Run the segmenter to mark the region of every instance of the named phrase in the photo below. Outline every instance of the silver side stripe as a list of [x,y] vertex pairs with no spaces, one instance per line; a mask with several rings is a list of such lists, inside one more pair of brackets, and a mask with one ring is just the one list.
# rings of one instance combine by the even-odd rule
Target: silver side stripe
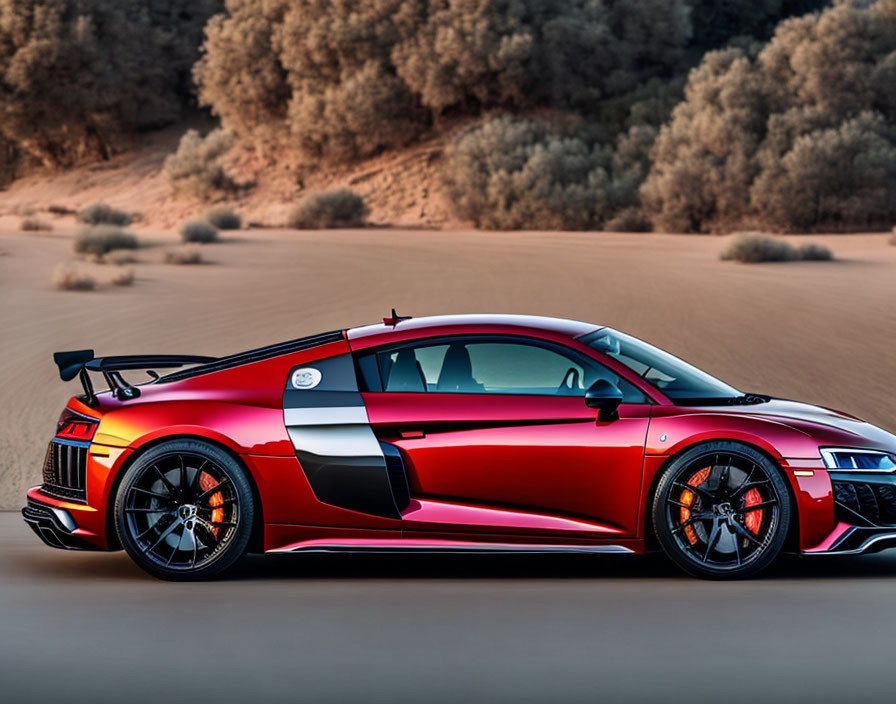
[[381,447],[369,425],[355,424],[357,425],[331,425],[295,426],[287,428],[292,443],[297,450],[319,456],[332,458],[367,457],[377,459],[377,466],[384,463]]
[[322,407],[300,408],[284,408],[285,425],[290,426],[349,425],[363,424],[367,425],[369,421],[366,409],[362,406],[352,406],[348,407]]

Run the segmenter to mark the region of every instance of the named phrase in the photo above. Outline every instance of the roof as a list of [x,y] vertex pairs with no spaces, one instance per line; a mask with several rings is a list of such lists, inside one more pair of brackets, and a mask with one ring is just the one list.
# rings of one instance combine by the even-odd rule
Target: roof
[[353,328],[347,331],[348,340],[361,340],[372,337],[397,333],[417,332],[417,336],[426,331],[436,334],[446,334],[450,328],[463,328],[463,332],[473,332],[472,328],[505,328],[519,331],[528,330],[538,331],[571,338],[591,332],[602,327],[596,324],[559,318],[525,315],[493,314],[463,314],[459,315],[432,316],[403,320],[394,325],[382,323]]

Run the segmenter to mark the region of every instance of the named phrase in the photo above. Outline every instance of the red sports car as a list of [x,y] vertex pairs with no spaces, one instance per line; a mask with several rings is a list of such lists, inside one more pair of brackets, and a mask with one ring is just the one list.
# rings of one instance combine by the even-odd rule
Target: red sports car
[[[846,414],[800,403],[741,392],[669,354],[616,330],[581,322],[528,316],[470,315],[408,319],[393,315],[381,324],[329,332],[218,359],[182,356],[96,357],[88,350],[55,354],[63,380],[80,377],[85,393],[71,399],[61,416],[43,468],[43,484],[29,490],[23,518],[49,546],[72,549],[125,550],[147,573],[172,580],[207,578],[222,573],[248,551],[280,552],[339,551],[640,553],[659,547],[685,571],[700,577],[733,578],[757,574],[785,550],[807,554],[852,554],[896,545],[896,436]],[[147,369],[151,379],[136,386],[122,374]],[[102,374],[110,390],[97,393],[90,382],[92,373]],[[164,377],[150,370],[175,368]]]

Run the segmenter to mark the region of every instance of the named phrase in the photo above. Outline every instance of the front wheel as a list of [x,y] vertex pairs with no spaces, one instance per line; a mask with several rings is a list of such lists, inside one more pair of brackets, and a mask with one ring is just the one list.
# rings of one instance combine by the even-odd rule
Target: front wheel
[[146,572],[162,579],[184,581],[210,578],[220,574],[235,564],[246,551],[252,528],[254,511],[252,493],[246,477],[238,463],[220,448],[202,441],[176,440],[154,447],[138,458],[124,475],[117,494],[114,511],[119,539],[130,557]]
[[712,579],[734,579],[752,576],[769,566],[782,550],[789,529],[792,511],[788,490],[779,470],[768,458],[752,448],[733,442],[713,442],[693,448],[674,460],[662,474],[654,497],[653,517],[656,534],[666,554],[680,567],[694,576]]

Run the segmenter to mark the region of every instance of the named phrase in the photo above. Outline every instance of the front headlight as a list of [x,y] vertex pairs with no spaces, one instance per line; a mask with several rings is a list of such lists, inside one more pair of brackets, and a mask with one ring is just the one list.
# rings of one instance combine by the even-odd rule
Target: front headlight
[[827,468],[832,470],[851,471],[868,471],[889,472],[896,469],[896,456],[890,453],[879,451],[859,449],[821,448],[820,452]]

